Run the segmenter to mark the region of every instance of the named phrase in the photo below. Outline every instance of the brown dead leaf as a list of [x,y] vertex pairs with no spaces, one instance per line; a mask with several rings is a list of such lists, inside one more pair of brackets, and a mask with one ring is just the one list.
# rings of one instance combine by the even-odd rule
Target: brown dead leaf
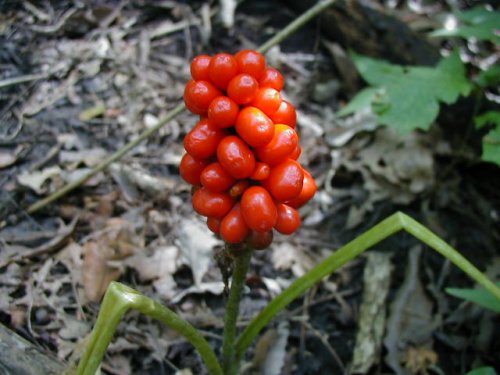
[[413,375],[421,374],[425,375],[429,374],[429,367],[437,365],[438,359],[438,354],[432,350],[426,348],[420,347],[410,347],[406,350],[405,361],[405,366],[408,371]]
[[123,260],[140,251],[144,247],[143,242],[143,237],[137,234],[132,223],[120,218],[113,218],[107,221],[106,228],[91,240],[88,240],[84,245],[83,281],[85,292],[90,301],[99,301],[110,282],[118,279],[122,272]]
[[120,270],[114,267],[108,266],[108,260],[105,254],[107,248],[102,248],[96,241],[89,241],[85,243],[84,250],[83,277],[83,282],[87,298],[91,301],[98,302],[104,294],[110,282],[118,279],[121,274]]

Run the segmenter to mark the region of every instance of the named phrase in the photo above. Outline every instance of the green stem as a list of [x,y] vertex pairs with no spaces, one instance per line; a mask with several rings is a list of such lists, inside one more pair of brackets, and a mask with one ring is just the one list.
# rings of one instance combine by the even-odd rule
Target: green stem
[[257,49],[258,52],[264,53],[274,46],[280,43],[303,26],[306,23],[318,15],[327,8],[331,6],[336,0],[321,0],[314,6],[302,14],[273,37],[270,39]]
[[98,368],[121,319],[127,310],[134,309],[163,323],[176,331],[187,339],[198,351],[210,374],[215,375],[223,375],[223,372],[215,354],[208,343],[194,327],[172,311],[151,299],[124,285],[113,281],[108,288],[101,307],[100,312],[84,354],[80,361],[77,371],[77,375],[94,375]]
[[236,342],[236,361],[241,360],[245,351],[254,339],[268,322],[292,301],[300,296],[309,288],[366,250],[393,234],[401,230],[405,230],[447,258],[466,273],[479,284],[495,296],[500,299],[500,289],[457,251],[432,232],[410,217],[398,211],[341,248],[297,280],[266,306],[252,321],[246,328]]
[[247,272],[250,262],[252,251],[251,249],[245,248],[241,254],[239,254],[235,261],[230,290],[226,308],[226,312],[224,322],[224,329],[222,351],[223,367],[225,375],[229,375],[236,374],[238,366],[238,364],[235,360],[235,351],[236,327],[242,293],[245,282]]

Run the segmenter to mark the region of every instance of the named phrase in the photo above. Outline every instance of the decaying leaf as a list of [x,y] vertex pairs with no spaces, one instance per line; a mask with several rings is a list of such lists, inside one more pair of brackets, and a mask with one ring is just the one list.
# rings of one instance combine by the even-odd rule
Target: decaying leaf
[[418,274],[419,268],[419,260],[421,252],[421,246],[419,245],[410,250],[405,280],[403,284],[399,289],[395,300],[391,305],[384,344],[387,350],[387,354],[385,358],[386,363],[399,375],[404,375],[409,374],[400,363],[408,363],[409,359],[408,355],[410,347],[416,347],[425,348],[430,351],[432,350],[432,333],[439,323],[434,320],[432,312],[433,307],[432,303],[425,294]]
[[9,151],[1,149],[0,150],[0,169],[2,169],[10,166],[17,162],[18,159],[21,153],[26,149],[26,145],[20,144],[13,150],[9,150]]
[[272,247],[272,261],[275,268],[283,270],[290,269],[296,277],[299,277],[315,266],[318,262],[322,260],[323,255],[318,255],[314,256],[311,252],[307,252],[295,246],[288,242],[284,242]]
[[47,190],[47,188],[43,186],[46,181],[51,178],[57,176],[61,174],[61,169],[57,166],[53,166],[44,169],[40,171],[36,171],[32,172],[26,171],[22,173],[17,176],[18,182],[22,185],[28,187],[33,190],[38,194],[44,194]]
[[184,259],[186,264],[188,264],[192,271],[195,284],[199,286],[202,284],[202,279],[208,269],[213,257],[213,247],[220,243],[199,219],[185,218],[178,223],[177,240],[178,246]]
[[365,214],[372,211],[375,203],[388,199],[397,204],[409,204],[421,194],[433,188],[435,184],[434,171],[434,153],[438,147],[442,148],[438,140],[433,139],[430,135],[415,133],[411,136],[403,137],[390,129],[381,128],[376,130],[374,141],[368,144],[362,140],[352,146],[358,150],[352,157],[345,157],[340,159],[340,164],[337,168],[343,167],[353,174],[360,173],[363,179],[363,188],[368,194],[361,204],[352,206],[348,215],[347,228],[355,228],[363,219]]
[[175,246],[161,246],[156,248],[151,256],[146,256],[142,253],[138,254],[126,261],[126,264],[137,271],[141,280],[146,281],[153,280],[153,284],[159,296],[169,301],[174,295],[178,293],[173,275],[182,264],[182,259],[180,259],[180,250]]
[[363,292],[359,315],[358,329],[351,368],[351,374],[365,374],[378,360],[381,349],[383,336],[385,328],[386,315],[385,304],[390,285],[390,279],[392,267],[390,261],[390,254],[378,252],[372,252],[367,255],[367,261],[364,272],[363,279]]
[[425,348],[419,347],[410,347],[406,350],[405,361],[405,366],[408,371],[412,374],[420,374],[425,375],[429,374],[428,368],[435,365],[438,361],[438,357],[437,353],[431,350]]
[[142,235],[137,234],[132,223],[122,219],[116,218],[108,220],[105,229],[92,239],[87,241],[84,246],[83,280],[86,296],[92,301],[98,301],[103,295],[110,282],[118,279],[122,271],[121,269],[125,259],[138,252],[144,247]]
[[288,321],[283,321],[278,325],[277,329],[272,328],[268,330],[261,336],[256,345],[254,357],[252,362],[246,370],[244,374],[276,375],[280,375],[286,358],[286,348],[290,331]]
[[198,285],[194,285],[182,291],[173,297],[171,301],[173,303],[177,303],[181,301],[184,297],[190,294],[203,294],[208,292],[217,295],[221,295],[224,290],[224,283],[221,281],[216,281],[214,282],[204,282]]

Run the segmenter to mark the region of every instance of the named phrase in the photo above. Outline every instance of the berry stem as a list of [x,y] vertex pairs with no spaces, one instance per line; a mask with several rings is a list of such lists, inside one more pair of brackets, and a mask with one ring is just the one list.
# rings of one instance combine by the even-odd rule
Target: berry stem
[[235,359],[235,349],[236,327],[242,293],[251,257],[252,250],[246,247],[245,247],[235,260],[228,300],[226,306],[226,312],[224,322],[224,328],[222,350],[222,360],[224,372],[225,375],[232,375],[237,373],[238,363]]

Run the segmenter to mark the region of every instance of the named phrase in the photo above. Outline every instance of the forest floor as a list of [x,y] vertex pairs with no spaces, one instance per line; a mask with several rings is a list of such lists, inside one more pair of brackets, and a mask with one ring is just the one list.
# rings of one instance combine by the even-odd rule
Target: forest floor
[[[196,117],[184,111],[146,141],[74,191],[31,215],[25,208],[72,181],[157,122],[181,101],[184,86],[189,79],[189,61],[199,53],[235,52],[260,45],[297,16],[296,10],[274,1],[245,1],[237,8],[234,24],[227,29],[220,23],[221,10],[215,1],[109,1],[82,2],[0,2],[0,222],[0,322],[68,366],[78,361],[98,313],[99,303],[110,280],[118,280],[165,304],[201,330],[213,347],[220,351],[224,311],[224,285],[213,255],[222,245],[190,206],[190,187],[179,177],[178,164],[184,152],[181,140],[196,122]],[[253,256],[238,323],[241,328],[280,291],[342,245],[396,211],[404,211],[440,235],[495,280],[500,276],[500,174],[497,165],[481,162],[474,146],[458,154],[452,137],[437,124],[427,132],[413,132],[405,137],[377,125],[375,116],[368,114],[339,119],[336,113],[363,85],[346,51],[353,47],[325,35],[317,19],[267,53],[268,63],[282,71],[286,81],[283,95],[297,107],[302,150],[301,161],[318,181],[319,189],[313,201],[301,210],[303,227],[291,237],[276,236],[272,247]],[[357,373],[461,374],[485,364],[500,369],[500,331],[499,316],[445,294],[444,287],[473,287],[473,283],[459,270],[407,234],[397,234],[375,247],[375,258],[363,254],[298,299],[269,326],[245,358],[244,374],[346,374],[365,339],[379,342],[375,355],[356,359]],[[101,366],[104,374],[206,374],[201,362],[192,347],[176,333],[134,312],[125,316]],[[449,12],[445,2],[435,2],[432,8],[389,7],[372,1],[375,10],[406,22],[416,34],[423,23]],[[377,296],[362,293],[373,282],[387,291],[378,328],[372,328],[374,337],[356,337],[361,309]],[[375,274],[364,266],[375,260]]]

